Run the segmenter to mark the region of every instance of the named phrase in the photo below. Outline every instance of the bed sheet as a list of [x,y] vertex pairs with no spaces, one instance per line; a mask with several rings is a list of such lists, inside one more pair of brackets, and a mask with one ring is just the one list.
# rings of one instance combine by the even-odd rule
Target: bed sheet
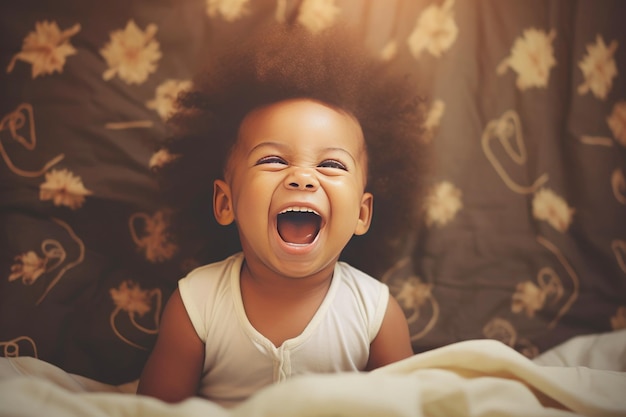
[[[28,357],[0,359],[0,416],[27,417],[44,415],[52,417],[61,416],[93,417],[106,415],[129,416],[227,416],[231,417],[294,416],[466,416],[470,417],[497,416],[626,416],[626,373],[616,370],[625,368],[626,330],[578,338],[555,348],[533,361],[500,342],[489,340],[476,340],[460,342],[419,354],[369,373],[348,373],[302,376],[266,388],[233,409],[225,409],[205,399],[193,398],[177,404],[168,404],[152,398],[134,395],[135,384],[109,385],[68,373],[50,364]],[[601,369],[588,368],[582,362],[574,366],[577,357],[587,364],[602,364]],[[589,356],[581,355],[591,346],[595,347]],[[572,366],[554,366],[550,363],[568,364]],[[613,370],[606,369],[608,363]]]
[[626,329],[618,331],[589,335],[577,336],[553,348],[534,358],[533,362],[541,365],[556,366],[582,366],[595,369],[626,372]]

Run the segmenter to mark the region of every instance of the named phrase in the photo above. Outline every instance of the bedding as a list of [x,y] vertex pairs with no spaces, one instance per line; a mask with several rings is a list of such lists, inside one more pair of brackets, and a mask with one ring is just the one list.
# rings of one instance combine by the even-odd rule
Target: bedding
[[[166,122],[177,93],[187,86],[207,55],[225,38],[246,36],[250,28],[274,22],[303,25],[313,32],[334,24],[352,25],[380,58],[403,65],[420,78],[426,117],[423,138],[434,154],[421,229],[408,231],[411,239],[398,241],[392,259],[378,254],[376,246],[346,252],[346,260],[386,282],[408,316],[414,352],[425,353],[476,339],[508,357],[541,358],[554,347],[581,336],[616,333],[611,346],[626,346],[626,249],[626,32],[623,27],[626,3],[620,0],[478,0],[355,1],[351,0],[113,0],[105,2],[23,0],[0,2],[0,356],[50,364],[67,373],[114,388],[135,381],[156,338],[162,308],[178,279],[195,266],[223,258],[237,250],[237,242],[207,218],[195,219],[206,240],[185,239],[172,229],[172,214],[159,198],[153,168],[165,162],[157,147],[168,135]],[[60,411],[78,399],[86,415],[101,413],[109,399],[126,414],[131,406],[167,415],[172,410],[194,411],[210,406],[196,400],[177,407],[111,394],[69,394],[48,380],[10,378],[0,392],[27,404],[27,395],[37,392],[59,401]],[[363,376],[341,376],[366,389],[367,381],[412,384],[413,396],[428,388],[421,377],[398,376],[392,371]],[[620,383],[621,375],[580,370],[558,372]],[[455,399],[469,395],[482,402],[484,385],[471,383]],[[598,344],[577,351],[593,363]],[[573,387],[594,396],[597,390],[585,383]],[[395,388],[389,396],[410,394]],[[519,412],[511,398],[509,413]]]
[[[0,416],[27,417],[41,415],[44,411],[46,416],[88,417],[105,415],[152,416],[277,416],[379,416],[383,417],[456,416],[474,417],[499,415],[532,417],[537,416],[626,416],[626,372],[619,372],[626,369],[626,346],[622,343],[626,330],[617,332],[587,336],[585,342],[613,348],[603,351],[603,361],[614,364],[611,370],[588,368],[583,361],[567,366],[551,366],[545,358],[543,364],[535,363],[497,340],[479,340],[460,342],[417,355],[368,373],[349,373],[302,376],[265,388],[233,409],[225,409],[205,399],[194,398],[171,406],[153,398],[133,395],[135,385],[111,386],[66,373],[59,368],[33,358],[0,359]],[[576,341],[547,351],[556,357],[567,356],[580,351],[581,343]]]

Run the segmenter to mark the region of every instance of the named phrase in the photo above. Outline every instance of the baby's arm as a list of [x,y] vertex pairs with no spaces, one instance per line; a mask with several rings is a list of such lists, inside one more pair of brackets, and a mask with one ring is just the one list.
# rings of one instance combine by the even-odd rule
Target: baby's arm
[[204,357],[204,344],[198,336],[189,319],[178,290],[176,290],[169,299],[162,316],[158,338],[154,348],[146,363],[140,378],[138,389],[138,394],[154,396],[168,402],[177,402],[196,395],[203,367]]
[[408,326],[405,316],[401,308],[396,299],[390,296],[385,315],[378,334],[372,342],[370,346],[370,355],[366,370],[371,370],[408,357],[413,355]]

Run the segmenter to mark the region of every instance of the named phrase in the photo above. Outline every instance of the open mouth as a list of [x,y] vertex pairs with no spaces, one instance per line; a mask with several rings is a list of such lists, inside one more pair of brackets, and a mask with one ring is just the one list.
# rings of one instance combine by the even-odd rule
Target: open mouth
[[306,208],[289,208],[278,214],[277,221],[278,232],[283,241],[290,244],[296,244],[303,245],[312,243],[319,233],[321,225],[321,217],[317,213],[310,209]]

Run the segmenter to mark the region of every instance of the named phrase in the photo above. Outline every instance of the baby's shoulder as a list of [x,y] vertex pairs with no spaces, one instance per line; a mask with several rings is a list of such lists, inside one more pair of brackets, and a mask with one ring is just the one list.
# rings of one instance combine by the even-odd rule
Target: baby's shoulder
[[356,268],[345,262],[338,262],[335,272],[344,285],[348,286],[348,287],[361,289],[365,291],[370,291],[376,293],[384,292],[388,290],[387,285],[368,274]]
[[223,260],[200,266],[187,273],[187,275],[179,280],[179,288],[181,285],[188,286],[197,286],[216,285],[228,282],[230,278],[233,274],[239,274],[243,260],[243,253],[237,253]]

